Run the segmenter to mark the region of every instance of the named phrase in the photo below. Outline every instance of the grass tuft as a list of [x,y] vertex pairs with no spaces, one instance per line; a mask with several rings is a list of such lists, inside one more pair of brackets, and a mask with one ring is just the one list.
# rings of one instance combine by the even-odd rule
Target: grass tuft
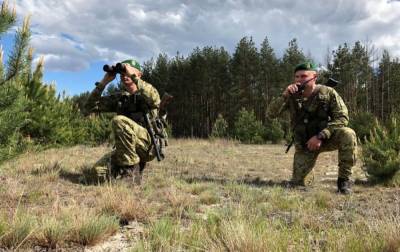
[[200,193],[199,198],[201,203],[203,204],[210,205],[218,203],[220,200],[220,198],[217,192],[213,190],[207,190]]
[[328,209],[332,208],[333,205],[331,201],[332,200],[332,196],[330,193],[321,191],[316,193],[313,196],[314,201],[314,205],[318,208],[322,210],[324,209]]
[[195,183],[191,184],[189,188],[189,192],[194,195],[200,195],[200,194],[208,189],[209,189],[210,186],[206,184],[202,183]]
[[107,237],[115,233],[119,228],[119,222],[116,217],[105,215],[101,215],[85,214],[76,220],[75,225],[71,231],[71,240],[85,246],[90,245],[94,245],[99,242],[103,240]]
[[56,249],[62,245],[68,237],[68,234],[70,222],[63,220],[59,220],[54,217],[50,217],[48,218],[42,219],[41,226],[39,230],[39,234],[36,235],[36,243],[42,247],[50,249]]
[[119,218],[121,224],[127,224],[128,222],[133,220],[143,222],[147,222],[149,214],[148,209],[139,197],[135,196],[133,192],[128,190],[127,188],[119,187],[113,187],[109,186],[102,192],[101,197],[97,200],[98,210],[99,213],[111,216],[115,216]]
[[1,230],[2,234],[0,238],[0,247],[17,250],[21,246],[30,238],[36,226],[36,218],[33,216],[26,213],[18,213],[9,224],[5,221],[1,221]]
[[141,251],[175,251],[179,250],[178,245],[180,240],[180,236],[179,227],[169,218],[162,218],[151,224],[148,230],[145,234],[146,239],[141,241],[137,246],[136,250]]

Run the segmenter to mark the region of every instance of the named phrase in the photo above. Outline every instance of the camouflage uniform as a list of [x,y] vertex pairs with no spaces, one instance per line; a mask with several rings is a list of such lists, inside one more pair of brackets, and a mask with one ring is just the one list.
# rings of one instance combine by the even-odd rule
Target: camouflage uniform
[[[332,88],[322,85],[316,85],[316,90],[310,97],[306,98],[297,96],[281,97],[274,100],[270,105],[267,113],[270,118],[276,117],[288,109],[291,117],[291,122],[293,131],[295,148],[293,167],[292,184],[305,185],[311,183],[313,179],[312,170],[320,152],[338,150],[339,167],[338,178],[344,180],[349,180],[352,168],[355,164],[356,160],[356,133],[350,128],[346,127],[349,119],[347,108],[339,94]],[[312,137],[321,134],[324,138],[321,147],[318,151],[309,151],[306,146],[306,142]]]
[[141,162],[151,161],[155,156],[149,133],[145,127],[143,114],[139,108],[140,101],[144,101],[149,106],[151,120],[158,116],[158,110],[160,103],[160,97],[158,91],[150,84],[136,77],[133,79],[137,86],[138,90],[135,94],[131,94],[125,91],[115,94],[107,96],[101,96],[105,86],[98,85],[91,93],[85,106],[86,110],[86,114],[93,112],[116,112],[117,114],[112,120],[112,130],[115,142],[115,148],[112,152],[107,154],[98,161],[95,165],[98,175],[103,175],[106,171],[104,167],[110,162],[111,164],[111,172],[114,173],[122,167],[130,167]]

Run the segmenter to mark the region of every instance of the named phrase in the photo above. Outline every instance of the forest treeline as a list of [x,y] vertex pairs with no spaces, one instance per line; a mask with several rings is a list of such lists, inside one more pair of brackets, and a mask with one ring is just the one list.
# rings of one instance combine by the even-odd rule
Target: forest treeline
[[[303,61],[314,59],[312,54],[305,55],[295,38],[290,41],[282,56],[278,57],[266,36],[261,45],[256,45],[252,37],[243,37],[237,44],[232,54],[222,47],[211,47],[195,48],[187,57],[178,53],[173,57],[162,54],[143,63],[143,79],[153,84],[161,94],[167,92],[175,96],[168,108],[168,119],[171,134],[176,137],[228,137],[248,143],[277,142],[290,135],[288,119],[284,117],[278,120],[270,121],[265,115],[268,105],[274,97],[279,96],[287,85],[292,82],[294,66]],[[30,35],[29,18],[26,18],[20,28],[16,32],[14,46],[5,64],[1,51],[0,78],[0,162],[22,152],[31,146],[47,147],[60,145],[91,144],[103,143],[109,139],[110,131],[109,124],[112,114],[96,115],[84,117],[80,112],[90,92],[69,97],[57,94],[55,86],[43,82],[43,59],[39,60],[36,66],[32,66],[34,48],[29,45]],[[372,134],[374,139],[384,139],[385,125],[397,125],[396,120],[400,111],[400,63],[398,57],[392,57],[386,49],[379,56],[378,49],[369,44],[358,41],[351,45],[346,43],[327,53],[326,62],[321,63],[326,69],[320,73],[319,83],[323,83],[329,76],[341,82],[336,88],[344,99],[349,109],[352,125],[362,142]],[[16,23],[16,13],[3,1],[0,14],[0,37]],[[106,93],[115,92],[120,87],[116,84],[109,86]],[[381,136],[375,137],[371,129],[381,127]],[[379,142],[383,148],[395,146],[397,142],[387,145],[383,140]]]
[[[277,55],[266,37],[258,48],[251,37],[244,37],[239,41],[233,54],[222,48],[208,47],[196,48],[186,57],[179,54],[171,58],[164,54],[159,55],[155,60],[150,60],[144,63],[144,79],[156,86],[161,93],[168,92],[175,96],[174,101],[169,110],[169,119],[174,135],[178,137],[208,137],[212,133],[213,125],[220,114],[227,121],[228,131],[232,135],[235,131],[235,123],[242,108],[255,115],[256,119],[265,125],[270,123],[265,116],[265,112],[271,100],[282,93],[285,87],[293,81],[293,70],[295,65],[307,59],[312,59],[312,55],[306,56],[299,46],[296,39],[292,39],[280,59]],[[326,68],[321,73],[319,82],[324,83],[329,76],[341,82],[336,88],[345,100],[354,121],[375,117],[381,120],[387,120],[391,115],[399,111],[399,102],[400,66],[398,58],[391,57],[389,52],[384,50],[381,56],[377,54],[378,50],[369,44],[364,44],[358,41],[352,45],[344,44],[337,47],[326,55],[326,61],[322,65]],[[287,122],[280,120],[281,124],[286,128]]]
[[[209,137],[215,122],[220,114],[228,123],[228,131],[233,134],[235,122],[241,109],[255,113],[256,119],[264,124],[268,124],[265,112],[271,100],[282,93],[285,87],[293,81],[293,67],[304,60],[312,59],[312,55],[306,56],[299,46],[296,38],[290,41],[282,57],[278,58],[267,37],[258,48],[251,37],[245,37],[240,40],[232,54],[223,48],[208,47],[196,48],[186,57],[179,54],[171,58],[164,54],[160,54],[156,59],[152,59],[144,63],[144,74],[143,79],[153,84],[159,90],[160,94],[167,92],[174,96],[174,100],[169,109],[169,118],[174,136],[181,137]],[[321,65],[326,69],[320,72],[319,82],[324,83],[329,76],[341,82],[336,88],[343,97],[353,118],[359,120],[360,117],[375,118],[386,120],[390,115],[399,111],[399,100],[400,66],[399,59],[391,57],[389,52],[384,50],[381,56],[376,54],[378,50],[369,44],[364,44],[358,41],[352,45],[344,44],[331,51],[326,57],[326,62]],[[88,92],[72,98],[82,105]],[[281,121],[284,126],[287,123]]]

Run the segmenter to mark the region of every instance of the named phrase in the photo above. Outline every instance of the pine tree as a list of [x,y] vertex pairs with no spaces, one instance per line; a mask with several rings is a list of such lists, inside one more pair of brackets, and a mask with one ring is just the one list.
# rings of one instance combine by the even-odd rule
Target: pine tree
[[220,138],[227,137],[228,129],[228,124],[221,114],[219,114],[213,125],[212,131],[211,133],[211,137],[218,138]]
[[300,48],[299,48],[297,43],[297,39],[294,38],[289,42],[288,47],[285,51],[285,52],[282,58],[280,66],[282,79],[282,83],[284,83],[284,85],[288,85],[288,84],[293,82],[293,71],[296,65],[300,64],[301,62],[305,61],[306,58],[304,54]]
[[232,57],[231,68],[233,85],[230,91],[234,101],[232,105],[232,112],[238,111],[241,107],[258,112],[257,117],[261,119],[262,116],[257,108],[259,94],[257,93],[259,76],[260,65],[258,51],[252,38],[245,37],[240,40]]
[[261,122],[262,121],[257,120],[254,111],[248,111],[244,108],[241,108],[238,113],[234,125],[234,137],[243,142],[244,143],[260,144],[264,142],[263,136],[264,136],[266,131],[264,127]]
[[392,117],[387,127],[385,127],[380,123],[376,121],[376,127],[372,130],[370,140],[367,140],[365,144],[362,145],[364,166],[364,169],[369,179],[373,182],[383,182],[388,184],[400,186],[400,126],[396,117]]
[[369,65],[369,53],[367,50],[366,46],[362,45],[360,41],[356,41],[352,49],[351,54],[351,63],[353,71],[353,79],[354,77],[353,84],[351,90],[352,104],[351,102],[350,108],[353,112],[358,111],[367,111],[367,107],[370,107],[365,103],[369,100],[367,98],[368,92],[367,88],[369,87],[368,83],[368,79],[372,72],[372,68]]
[[[279,62],[275,54],[273,49],[270,45],[267,36],[261,44],[260,55],[260,69],[259,80],[260,78],[259,87],[260,91],[259,94],[261,95],[262,99],[259,104],[260,104],[260,111],[266,111],[267,105],[271,102],[272,98],[278,96],[282,91],[282,83],[280,83],[279,68]],[[260,118],[264,121],[266,117],[263,116]]]
[[375,96],[375,100],[377,100],[378,110],[374,112],[382,119],[388,119],[391,114],[400,112],[400,96],[398,95],[400,91],[400,64],[398,58],[392,59],[388,51],[384,49],[379,65],[377,77],[378,90],[375,90],[376,95]]
[[167,89],[168,91],[169,77],[169,71],[168,67],[169,61],[168,56],[165,54],[159,54],[154,65],[154,67],[152,70],[151,79],[150,83],[151,83],[156,87],[160,94],[161,95],[166,92]]
[[[16,75],[24,70],[22,62],[25,54],[26,54],[26,42],[29,34],[26,28],[27,28],[28,21],[26,20],[22,28],[17,31],[15,44],[13,52],[11,53],[7,68],[3,64],[3,52],[0,52],[1,58],[0,66],[1,72],[0,95],[1,99],[0,104],[0,162],[10,157],[23,150],[25,145],[24,140],[19,130],[23,127],[26,121],[27,115],[25,110],[27,103],[23,90],[23,86]],[[0,15],[0,35],[4,34],[16,21],[15,9],[11,11],[9,9],[7,1],[4,1],[1,8]]]

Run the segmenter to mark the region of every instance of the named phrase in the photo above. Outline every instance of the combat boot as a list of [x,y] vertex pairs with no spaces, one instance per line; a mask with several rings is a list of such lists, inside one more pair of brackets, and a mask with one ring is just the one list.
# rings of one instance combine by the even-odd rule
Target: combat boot
[[117,165],[113,164],[111,164],[110,173],[111,178],[116,179],[121,178],[123,174],[124,170],[122,166]]
[[310,189],[303,183],[305,182],[300,181],[296,181],[290,180],[292,181],[286,181],[282,182],[282,186],[285,188],[290,189],[294,189],[302,191],[307,191]]
[[339,178],[338,177],[337,183],[338,191],[339,193],[347,195],[351,193],[351,188],[350,181],[349,179]]
[[106,182],[109,177],[109,168],[106,166],[95,166],[94,168],[97,178],[98,182],[101,183]]
[[292,180],[288,181],[284,181],[283,183],[284,187],[288,188],[292,188],[305,187],[305,185],[303,181],[297,181]]

